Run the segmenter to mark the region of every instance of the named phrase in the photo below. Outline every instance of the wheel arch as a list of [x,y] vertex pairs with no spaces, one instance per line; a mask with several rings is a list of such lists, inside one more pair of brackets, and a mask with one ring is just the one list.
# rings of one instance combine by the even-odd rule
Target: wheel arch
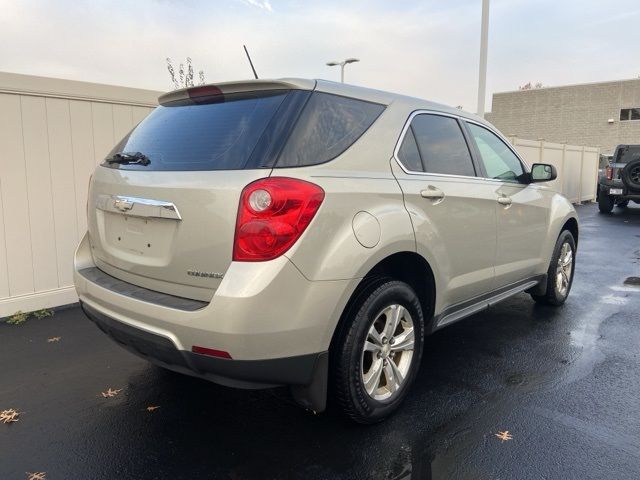
[[335,342],[340,336],[351,314],[364,295],[376,288],[379,283],[385,279],[391,278],[405,282],[412,287],[418,296],[421,304],[425,321],[425,335],[433,329],[431,323],[434,313],[436,294],[436,284],[433,269],[427,260],[416,252],[410,251],[400,251],[392,254],[381,260],[370,269],[354,289],[341,314],[332,336],[329,349],[331,353]]
[[575,243],[577,249],[578,243],[579,231],[579,227],[577,219],[573,217],[571,217],[565,221],[560,231],[560,233],[565,230],[567,230],[573,235]]

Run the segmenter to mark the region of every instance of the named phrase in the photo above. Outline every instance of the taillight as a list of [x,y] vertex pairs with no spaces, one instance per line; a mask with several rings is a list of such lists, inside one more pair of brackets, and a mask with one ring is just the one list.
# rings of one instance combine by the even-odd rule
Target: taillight
[[255,181],[244,188],[241,194],[236,224],[233,257],[233,261],[264,261],[273,259],[283,254],[296,242],[314,217],[324,198],[324,191],[319,186],[302,180],[280,177],[271,177]]
[[611,166],[607,166],[606,169],[606,177],[608,180],[612,180],[613,178],[613,169]]

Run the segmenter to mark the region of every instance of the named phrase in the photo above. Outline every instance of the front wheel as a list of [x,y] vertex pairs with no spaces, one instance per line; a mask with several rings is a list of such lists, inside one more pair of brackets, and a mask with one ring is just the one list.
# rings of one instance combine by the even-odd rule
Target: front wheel
[[336,405],[346,416],[359,423],[368,424],[383,420],[397,409],[407,394],[420,365],[423,343],[424,319],[420,302],[414,290],[404,282],[388,279],[381,279],[362,292],[345,320],[347,322],[332,348],[332,358],[331,385]]
[[571,289],[574,274],[576,245],[573,235],[569,231],[565,230],[560,235],[556,243],[549,268],[547,274],[547,285],[546,292],[542,295],[532,294],[532,298],[538,303],[555,306],[559,306],[565,303]]
[[606,214],[611,213],[613,209],[615,202],[613,197],[602,192],[601,191],[598,197],[598,201],[599,211]]

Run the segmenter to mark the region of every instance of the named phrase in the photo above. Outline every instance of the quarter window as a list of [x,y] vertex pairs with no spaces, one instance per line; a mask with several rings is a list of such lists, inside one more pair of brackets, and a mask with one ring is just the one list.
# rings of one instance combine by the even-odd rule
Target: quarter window
[[314,92],[303,111],[276,165],[278,167],[294,167],[314,165],[324,163],[337,157],[358,140],[363,133],[372,125],[385,108],[383,105],[346,97],[324,93]]
[[421,114],[414,117],[409,128],[406,133],[398,153],[399,159],[407,169],[428,173],[468,176],[475,176],[475,171],[468,147],[458,122],[455,118],[429,114]]
[[523,166],[518,158],[506,144],[497,136],[487,129],[474,124],[468,123],[469,129],[478,149],[483,164],[488,177],[494,179],[498,179],[507,181],[518,182],[518,179],[524,172]]

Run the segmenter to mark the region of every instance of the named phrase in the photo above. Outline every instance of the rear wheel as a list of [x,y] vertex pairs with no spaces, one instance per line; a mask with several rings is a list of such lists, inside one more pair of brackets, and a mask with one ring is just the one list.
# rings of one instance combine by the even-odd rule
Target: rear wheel
[[332,356],[331,386],[337,406],[346,416],[359,423],[368,424],[383,420],[397,409],[407,394],[419,368],[422,353],[424,322],[420,301],[411,287],[403,282],[390,279],[381,279],[362,292],[351,310],[344,327],[333,347]]
[[640,189],[640,159],[634,160],[628,163],[622,171],[621,176],[623,181],[629,188],[634,189]]
[[569,231],[565,230],[560,235],[556,243],[549,268],[547,274],[547,285],[546,292],[541,295],[532,294],[532,298],[537,302],[543,304],[557,306],[563,305],[569,294],[572,284],[574,273],[576,244],[573,236]]
[[599,211],[602,213],[611,213],[613,209],[614,205],[614,197],[613,197],[602,192],[601,191],[598,197],[598,201]]

